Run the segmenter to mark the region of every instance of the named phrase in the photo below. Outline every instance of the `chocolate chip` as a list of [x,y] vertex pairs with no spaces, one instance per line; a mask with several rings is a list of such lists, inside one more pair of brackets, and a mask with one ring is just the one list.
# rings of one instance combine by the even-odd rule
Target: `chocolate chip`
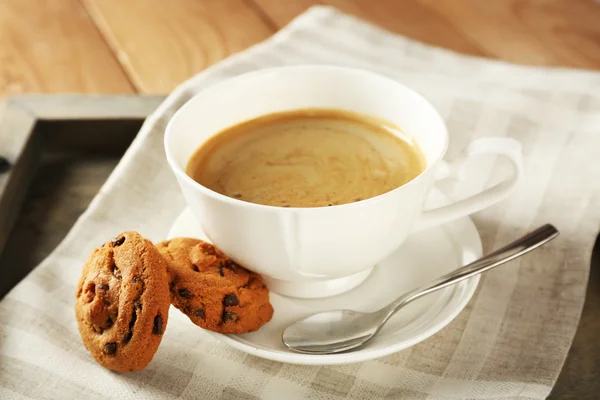
[[161,315],[159,314],[155,316],[154,321],[153,329],[152,333],[154,334],[161,335],[163,332],[163,320]]
[[104,353],[108,355],[113,355],[115,354],[117,349],[117,345],[116,342],[109,342],[104,345]]
[[133,333],[132,331],[128,331],[124,337],[122,341],[123,344],[127,344],[131,339],[133,335]]
[[99,283],[98,288],[102,290],[107,291],[109,290],[109,286],[106,284],[100,284]]
[[141,279],[141,277],[137,275],[132,278],[132,282],[135,283],[139,282]]
[[9,171],[11,164],[5,157],[1,156],[0,157],[0,174],[2,174]]
[[122,341],[124,344],[128,343],[131,339],[133,335],[133,330],[135,323],[137,320],[137,314],[135,306],[132,312],[132,316],[129,325],[129,330],[124,337]]
[[129,324],[129,328],[132,329],[137,319],[137,313],[135,308],[134,307],[132,314],[132,316],[131,320]]
[[228,311],[224,311],[222,317],[223,322],[229,322],[229,321],[233,322],[237,322],[239,321],[239,317],[236,313]]
[[224,269],[227,269],[237,275],[237,271],[234,266],[234,264],[232,261],[228,260],[224,261],[222,261],[219,266],[219,275],[223,277],[225,275],[224,273]]
[[111,326],[112,328],[113,323],[114,323],[111,317],[108,317],[105,324],[106,329],[110,328]]
[[225,295],[224,299],[223,300],[223,305],[226,306],[235,306],[239,304],[239,301],[236,295],[232,293]]
[[200,319],[205,319],[205,311],[202,307],[201,309],[197,309],[194,313],[195,317],[202,318]]
[[121,245],[125,242],[126,238],[123,236],[120,237],[112,239],[112,241],[111,242],[114,247],[117,247]]
[[117,264],[113,264],[112,268],[112,272],[115,277],[120,280],[121,278],[122,280],[122,276],[119,269],[116,265]]
[[180,297],[188,299],[194,296],[193,295],[189,290],[185,288],[180,288],[182,289],[178,289],[178,293]]

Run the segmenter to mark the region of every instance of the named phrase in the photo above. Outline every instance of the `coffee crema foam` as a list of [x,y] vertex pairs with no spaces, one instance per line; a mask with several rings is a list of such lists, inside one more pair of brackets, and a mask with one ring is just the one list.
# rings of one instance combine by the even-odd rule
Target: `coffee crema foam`
[[425,169],[425,159],[417,145],[397,128],[388,123],[367,116],[339,110],[319,109],[305,109],[266,115],[228,128],[211,138],[198,149],[191,158],[186,169],[187,174],[203,186],[230,197],[258,204],[286,207],[319,207],[350,203],[374,197],[400,187],[416,177]]

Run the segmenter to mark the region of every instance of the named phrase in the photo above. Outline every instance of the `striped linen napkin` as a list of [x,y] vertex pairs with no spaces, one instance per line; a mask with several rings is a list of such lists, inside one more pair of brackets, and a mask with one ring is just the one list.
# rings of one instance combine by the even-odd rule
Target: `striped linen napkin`
[[[386,32],[328,7],[312,8],[266,42],[228,59],[190,79],[174,91],[144,125],[133,144],[88,209],[56,250],[0,302],[0,399],[44,398],[49,399],[138,399],[201,398],[214,399],[349,398],[358,399],[542,399],[548,395],[560,371],[571,344],[583,305],[592,247],[600,222],[600,166],[596,161],[600,140],[600,73],[564,69],[524,67],[462,55],[429,46]],[[83,262],[93,247],[121,231],[135,228],[154,241],[162,239],[185,204],[165,159],[162,143],[166,123],[178,107],[206,86],[247,71],[271,66],[303,63],[324,63],[360,67],[391,76],[425,95],[446,119],[451,135],[450,157],[458,152],[468,141],[480,136],[507,136],[523,143],[526,173],[523,182],[507,200],[472,217],[482,236],[484,251],[488,251],[547,221],[553,223],[562,231],[562,237],[517,262],[521,266],[495,270],[483,276],[476,294],[464,311],[438,334],[411,348],[374,361],[338,366],[300,366],[267,361],[230,348],[188,323],[180,313],[172,313],[164,340],[152,363],[140,373],[116,374],[97,365],[82,346],[73,312],[74,290]],[[480,184],[484,184],[495,165],[491,162],[481,170]]]

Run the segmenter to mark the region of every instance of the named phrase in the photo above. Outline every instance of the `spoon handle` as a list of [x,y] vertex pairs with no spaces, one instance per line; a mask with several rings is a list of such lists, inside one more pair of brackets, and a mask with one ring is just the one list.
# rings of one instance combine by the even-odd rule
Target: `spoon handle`
[[535,249],[558,236],[559,232],[555,227],[550,224],[546,224],[503,247],[467,265],[457,269],[431,282],[424,286],[407,293],[379,311],[385,315],[384,322],[401,308],[411,301],[438,290],[494,268],[523,255]]

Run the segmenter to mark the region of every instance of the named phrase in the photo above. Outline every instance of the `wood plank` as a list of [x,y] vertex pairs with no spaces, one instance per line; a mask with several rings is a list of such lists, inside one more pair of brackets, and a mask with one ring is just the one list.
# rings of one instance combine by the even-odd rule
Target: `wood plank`
[[384,0],[380,1],[364,0],[324,0],[320,2],[312,0],[296,0],[292,2],[282,2],[278,0],[252,0],[261,7],[266,14],[271,18],[278,27],[282,27],[301,12],[316,4],[322,3],[333,6],[347,13],[357,16],[391,31],[431,44],[443,47],[464,53],[476,55],[486,55],[483,51],[462,32],[434,11],[417,1],[406,1]]
[[[391,31],[431,44],[468,54],[488,56],[522,64],[565,66],[588,68],[600,68],[600,4],[593,0],[566,1],[562,0],[424,0],[404,1],[384,0],[380,1],[362,0],[323,0],[322,2],[336,7],[343,11],[365,19]],[[280,27],[286,24],[298,14],[317,2],[313,0],[295,0],[292,5],[276,0],[252,0]]]
[[491,56],[518,63],[536,65],[556,65],[600,69],[600,3],[593,0],[566,1],[562,0],[539,0],[535,1],[513,0],[490,0],[486,1],[468,0],[419,0],[431,9],[443,16],[466,35],[471,41],[475,42]]
[[263,13],[279,28],[280,28],[286,25],[293,19],[305,11],[312,6],[315,5],[323,4],[323,1],[315,0],[297,0],[291,1],[269,0],[249,0],[262,9]]
[[0,95],[27,92],[85,92],[108,93],[131,93],[133,88],[124,72],[80,3],[76,0],[45,1],[31,0],[3,0],[0,4]]
[[118,55],[119,59],[127,70],[137,88],[144,93],[164,94],[170,91],[178,84],[216,62],[270,36],[274,30],[251,5],[242,0],[176,0],[172,1],[156,0],[83,0],[84,5]]

